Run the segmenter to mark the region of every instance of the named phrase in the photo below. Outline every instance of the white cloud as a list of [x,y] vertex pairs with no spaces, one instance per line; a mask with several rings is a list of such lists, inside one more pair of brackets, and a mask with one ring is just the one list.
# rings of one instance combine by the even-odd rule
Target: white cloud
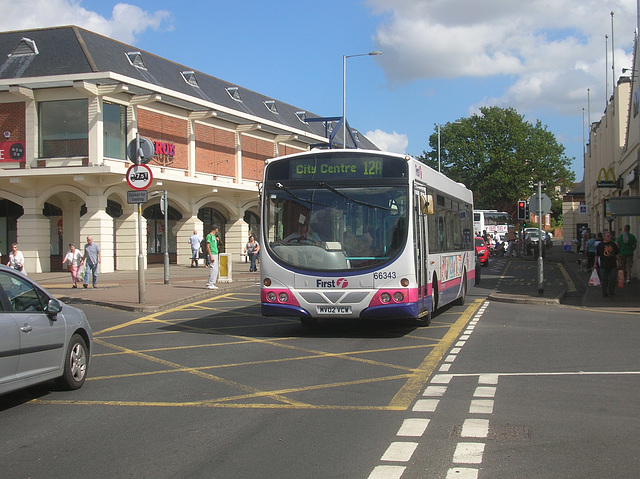
[[398,132],[388,133],[378,129],[374,131],[368,131],[365,136],[377,146],[380,150],[385,151],[402,154],[405,154],[408,146],[408,139],[407,135],[396,133]]
[[[454,2],[443,0],[368,0],[368,4],[382,19],[375,36],[376,48],[385,53],[376,60],[384,69],[390,84],[400,85],[418,80],[465,77],[494,78],[508,84],[501,96],[484,100],[499,106],[512,106],[519,110],[548,108],[564,114],[576,114],[586,102],[587,88],[598,98],[605,98],[605,34],[609,35],[608,52],[610,71],[612,38],[610,11],[614,11],[616,79],[624,67],[631,67],[636,14],[636,0],[531,0],[524,2],[509,0],[458,0]],[[609,93],[613,88],[613,78],[609,72]]]
[[149,29],[157,30],[166,21],[170,21],[172,17],[170,11],[158,10],[154,12],[145,11],[137,6],[124,3],[119,3],[114,6],[111,18],[106,18],[81,6],[83,0],[13,0],[9,2],[5,2],[0,20],[0,31],[9,31],[67,25],[75,25],[118,40],[127,43],[134,43],[138,35]]

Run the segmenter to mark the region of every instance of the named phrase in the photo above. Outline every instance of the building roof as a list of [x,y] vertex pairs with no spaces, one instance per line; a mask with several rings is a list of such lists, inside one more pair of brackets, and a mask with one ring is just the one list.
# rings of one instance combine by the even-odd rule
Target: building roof
[[[125,84],[132,95],[161,94],[159,101],[192,111],[215,112],[215,116],[242,125],[258,124],[260,129],[277,134],[293,134],[306,143],[326,143],[327,130],[323,121],[305,122],[305,119],[320,119],[320,116],[279,100],[269,97],[126,44],[75,26],[56,27],[0,33],[0,58],[6,59],[0,66],[0,91],[8,91],[10,86],[16,85],[31,89],[70,86],[82,81],[98,86]],[[377,149],[375,145],[362,134],[357,134],[358,148]],[[341,128],[338,128],[335,142],[342,143]],[[332,131],[339,118],[333,118],[327,131]]]

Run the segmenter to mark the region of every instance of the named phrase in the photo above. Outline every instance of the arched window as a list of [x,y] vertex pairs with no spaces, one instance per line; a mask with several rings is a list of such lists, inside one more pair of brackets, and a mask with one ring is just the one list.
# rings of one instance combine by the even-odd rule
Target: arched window
[[[147,254],[157,254],[164,253],[164,233],[165,235],[164,214],[160,209],[159,203],[150,206],[143,211],[143,215],[147,222]],[[182,215],[174,208],[169,205],[168,212],[168,250],[170,254],[175,254],[177,249],[176,239],[172,232],[177,222],[182,219]]]
[[204,238],[211,230],[211,226],[215,224],[219,226],[219,230],[218,234],[222,242],[219,252],[225,252],[226,234],[226,227],[227,219],[218,211],[212,208],[207,207],[205,208],[201,208],[198,213],[198,217],[203,223],[204,230],[203,234]]

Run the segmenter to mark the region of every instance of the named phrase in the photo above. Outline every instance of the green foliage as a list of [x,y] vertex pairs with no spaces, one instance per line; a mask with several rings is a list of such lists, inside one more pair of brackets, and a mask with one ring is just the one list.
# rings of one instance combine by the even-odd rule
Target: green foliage
[[[528,198],[537,192],[538,180],[542,183],[544,192],[552,199],[552,216],[557,218],[562,212],[562,199],[557,187],[566,192],[573,184],[575,176],[569,169],[572,160],[564,154],[564,148],[539,120],[534,125],[528,122],[512,108],[482,107],[480,113],[440,127],[440,165],[442,173],[470,188],[474,194],[475,209],[495,209],[509,212],[515,217],[517,201]],[[437,130],[429,137],[430,152],[425,152],[417,158],[436,170],[438,170],[438,139]]]

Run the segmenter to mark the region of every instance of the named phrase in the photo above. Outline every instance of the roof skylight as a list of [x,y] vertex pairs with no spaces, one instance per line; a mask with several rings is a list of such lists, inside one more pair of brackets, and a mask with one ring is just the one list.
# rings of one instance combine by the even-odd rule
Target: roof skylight
[[146,66],[143,60],[142,55],[140,52],[129,52],[127,53],[126,54],[127,58],[131,65],[135,67],[140,69],[147,70]]
[[8,56],[20,56],[35,55],[39,54],[39,52],[35,42],[29,38],[23,37],[18,44],[14,49]]
[[231,98],[237,101],[242,101],[238,87],[227,87],[226,89],[227,93],[231,96]]
[[277,105],[276,107],[276,102],[272,100],[265,100],[264,103],[267,109],[273,113],[278,114]]
[[194,87],[199,88],[199,85],[194,71],[182,71],[181,74],[185,82]]

